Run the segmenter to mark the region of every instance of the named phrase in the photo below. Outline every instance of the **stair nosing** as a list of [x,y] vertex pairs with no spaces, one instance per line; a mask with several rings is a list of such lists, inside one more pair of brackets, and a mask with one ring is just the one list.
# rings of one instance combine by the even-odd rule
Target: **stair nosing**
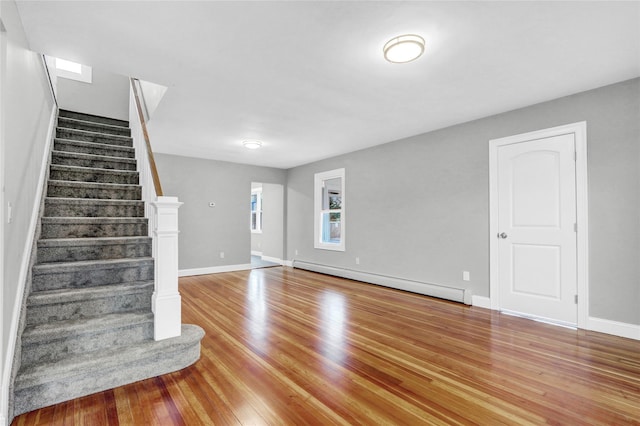
[[[143,200],[137,200],[115,199],[101,199],[85,198],[63,197],[53,197],[45,196],[45,202],[54,202],[58,203],[67,202],[75,202],[82,203],[86,202],[88,204],[98,202],[106,204],[112,203],[116,204],[139,203],[143,204],[146,202]],[[110,217],[109,215],[104,217]]]
[[79,132],[88,133],[95,135],[98,135],[107,138],[120,138],[129,141],[134,139],[130,136],[116,135],[106,133],[96,132],[79,129],[69,128],[64,127],[56,126],[56,130],[71,131]]
[[54,142],[68,143],[82,145],[94,145],[90,148],[103,149],[111,149],[124,151],[135,152],[135,147],[131,147],[122,145],[117,145],[88,141],[76,140],[72,139],[60,138],[54,138]]
[[118,290],[117,294],[128,294],[143,293],[154,287],[155,283],[152,279],[145,281],[137,281],[106,285],[82,288],[73,288],[75,289],[66,288],[51,290],[37,291],[30,294],[27,299],[27,306],[45,306],[52,303],[48,300],[54,298],[56,299],[63,298],[67,292],[65,301],[55,303],[67,303],[80,301],[100,299],[114,295],[114,290]]
[[[51,164],[51,168],[55,168],[57,169],[61,168],[66,169],[73,169],[67,171],[72,171],[85,172],[88,170],[94,171],[98,173],[119,174],[129,174],[131,175],[140,173],[136,170],[126,170],[108,169],[93,167],[88,167],[68,165],[56,164]],[[61,152],[66,152],[64,151],[58,151]]]
[[[69,156],[86,157],[91,157],[99,159],[106,159],[106,161],[110,161],[130,163],[136,164],[136,158],[117,157],[102,155],[79,153],[71,151],[66,151],[52,150],[52,154],[64,154]],[[91,169],[93,167],[85,167]],[[85,166],[76,166],[79,167],[83,167]]]
[[[71,242],[76,242],[80,243],[84,242],[89,243],[101,243],[106,244],[110,242],[115,242],[125,240],[125,242],[135,242],[135,240],[148,240],[152,237],[144,236],[123,236],[121,237],[94,237],[72,238],[63,238],[41,239],[38,240],[38,246],[55,246],[56,243],[60,243],[64,242],[69,244],[60,244],[63,245],[72,245]],[[143,244],[149,241],[139,241]]]
[[53,184],[59,186],[84,186],[97,188],[100,187],[111,187],[114,189],[130,189],[141,188],[141,184],[130,184],[108,183],[96,182],[78,181],[66,180],[52,179],[48,179],[48,185]]
[[[87,123],[93,125],[106,126],[114,129],[129,129],[130,131],[130,126],[122,126],[104,123],[101,123],[93,121],[82,120],[74,118],[61,116],[58,116],[58,120],[62,119],[63,120],[72,120],[76,122],[83,123]],[[109,118],[107,117],[102,117],[105,118]]]
[[[103,116],[75,111],[63,108],[59,108],[58,118],[62,117],[63,118],[71,118],[69,117],[65,117],[63,114],[69,113],[98,119],[103,119],[116,121],[122,123],[126,123],[126,125],[121,127],[126,127],[130,128],[130,122],[127,120]],[[98,122],[96,121],[90,121],[93,122]]]
[[103,216],[94,217],[84,216],[45,216],[41,218],[49,222],[59,221],[66,222],[81,222],[83,221],[96,222],[99,220],[106,222],[114,222],[114,223],[127,221],[134,222],[146,223],[147,218],[143,217],[125,217]]

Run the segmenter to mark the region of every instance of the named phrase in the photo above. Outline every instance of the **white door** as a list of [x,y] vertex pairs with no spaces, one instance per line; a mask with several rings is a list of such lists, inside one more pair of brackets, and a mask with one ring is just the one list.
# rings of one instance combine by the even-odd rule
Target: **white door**
[[575,133],[561,135],[497,146],[497,206],[498,210],[497,233],[491,237],[497,239],[498,269],[497,273],[500,309],[565,324],[575,325],[577,321],[577,274]]

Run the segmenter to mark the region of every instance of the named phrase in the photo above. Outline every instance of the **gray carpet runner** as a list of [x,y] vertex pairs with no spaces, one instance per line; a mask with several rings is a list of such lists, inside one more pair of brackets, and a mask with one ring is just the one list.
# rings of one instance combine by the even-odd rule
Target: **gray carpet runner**
[[21,343],[20,367],[13,385],[13,414],[17,415],[42,407],[181,369],[195,362],[200,357],[200,341],[204,334],[200,326],[182,325],[182,336],[157,342],[153,341],[153,319],[151,299],[154,288],[154,263],[138,178],[134,149],[128,122],[67,111],[60,110],[53,149],[35,265],[32,270],[31,291],[27,299]]

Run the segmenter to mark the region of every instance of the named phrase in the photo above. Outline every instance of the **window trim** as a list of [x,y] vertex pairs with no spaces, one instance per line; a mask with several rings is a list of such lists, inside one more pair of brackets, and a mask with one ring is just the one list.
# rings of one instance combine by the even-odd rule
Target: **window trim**
[[[337,169],[314,174],[314,248],[319,249],[337,251],[345,251],[346,231],[346,215],[345,168]],[[321,240],[322,232],[322,190],[324,181],[336,178],[341,178],[341,195],[340,224],[341,228],[340,243],[326,243]]]
[[257,194],[257,204],[256,202],[257,207],[255,212],[256,214],[256,229],[252,229],[252,215],[254,212],[250,207],[250,215],[249,219],[250,229],[251,233],[262,234],[262,218],[263,214],[262,205],[262,188],[255,188],[251,190],[251,195]]

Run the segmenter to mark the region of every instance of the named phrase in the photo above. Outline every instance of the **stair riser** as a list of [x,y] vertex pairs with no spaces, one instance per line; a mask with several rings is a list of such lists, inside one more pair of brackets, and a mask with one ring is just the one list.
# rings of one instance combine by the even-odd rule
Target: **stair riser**
[[97,144],[83,144],[73,143],[73,141],[68,141],[56,140],[54,143],[54,150],[60,151],[80,153],[123,158],[135,158],[135,152],[131,150],[121,149],[114,149]]
[[136,171],[136,162],[127,162],[104,158],[89,158],[74,156],[73,154],[69,154],[58,152],[54,152],[52,155],[52,164],[81,167],[96,168],[115,170],[121,170]]
[[152,287],[149,291],[137,293],[120,295],[118,294],[103,298],[80,301],[64,302],[51,305],[33,306],[28,306],[27,313],[27,325],[47,324],[56,321],[72,320],[116,313],[121,313],[145,310],[151,310],[151,300],[153,289]]
[[133,244],[93,245],[86,245],[66,247],[39,247],[37,251],[37,257],[38,263],[67,262],[76,261],[97,260],[118,259],[147,257],[151,257],[151,243]]
[[145,236],[149,235],[146,223],[104,224],[68,224],[46,223],[42,225],[41,238],[80,238],[103,237]]
[[40,274],[34,269],[33,278],[32,291],[43,291],[67,288],[80,288],[138,281],[146,281],[153,280],[154,274],[153,263],[147,263],[139,266],[126,266],[109,269],[103,269],[79,268],[73,271],[55,272]]
[[97,116],[69,111],[63,110],[59,110],[59,117],[66,117],[86,121],[92,122],[112,125],[124,127],[128,127],[129,125],[128,121],[121,120],[104,117]]
[[101,183],[124,184],[139,184],[139,177],[137,172],[104,172],[92,170],[59,170],[52,167],[50,173],[50,180],[57,180]]
[[48,186],[47,197],[54,197],[93,199],[139,200],[141,199],[141,188],[138,186],[127,188],[120,188],[116,189],[106,188],[90,188],[79,186],[62,185],[50,182]]
[[57,128],[56,133],[56,138],[98,143],[113,145],[132,147],[133,143],[131,138],[125,137],[111,136],[98,133],[94,133],[77,130],[69,129]]
[[170,351],[164,351],[160,354],[151,358],[134,359],[123,361],[119,366],[100,370],[98,374],[82,373],[27,387],[19,387],[15,389],[14,408],[14,414],[17,415],[40,408],[131,383],[153,377],[180,370],[196,362],[200,356],[200,342],[198,341],[193,344]]
[[153,321],[140,324],[129,325],[124,327],[97,331],[92,333],[82,334],[76,334],[64,339],[40,342],[32,344],[25,344],[23,341],[22,362],[22,366],[28,366],[35,363],[46,362],[54,362],[72,355],[107,349],[114,346],[132,344],[153,338]]
[[144,217],[144,202],[133,204],[117,205],[115,204],[107,204],[96,200],[93,204],[83,202],[82,204],[78,203],[72,203],[65,200],[45,200],[44,217]]
[[70,120],[63,117],[60,117],[58,121],[58,127],[76,129],[109,134],[123,136],[131,136],[131,132],[129,128],[123,127],[113,127],[99,123],[95,123],[88,121],[83,122],[72,119]]

